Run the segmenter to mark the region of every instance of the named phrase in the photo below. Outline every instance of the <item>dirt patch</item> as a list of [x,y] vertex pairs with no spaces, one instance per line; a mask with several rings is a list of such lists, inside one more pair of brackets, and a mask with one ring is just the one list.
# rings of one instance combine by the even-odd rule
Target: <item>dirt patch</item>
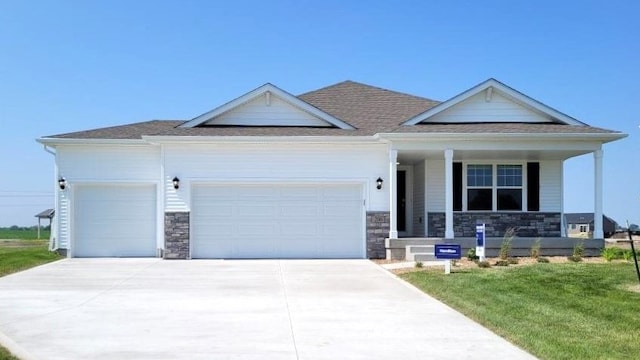
[[[395,274],[401,274],[419,271],[443,271],[443,266],[425,266],[421,268],[415,267],[389,270]],[[456,261],[452,265],[452,271],[478,268],[476,262],[464,258]],[[539,263],[536,259],[528,257],[518,257],[518,264],[511,264],[507,267],[503,268],[533,265]],[[583,263],[595,264],[604,263],[607,261],[600,257],[585,257],[581,259]],[[565,256],[556,256],[554,257],[546,257],[549,261],[549,263],[565,263],[572,262]],[[488,258],[486,259],[494,268],[494,264],[501,259],[496,257],[497,258]],[[613,260],[616,261],[624,261],[622,260]],[[391,261],[391,263],[399,261]]]

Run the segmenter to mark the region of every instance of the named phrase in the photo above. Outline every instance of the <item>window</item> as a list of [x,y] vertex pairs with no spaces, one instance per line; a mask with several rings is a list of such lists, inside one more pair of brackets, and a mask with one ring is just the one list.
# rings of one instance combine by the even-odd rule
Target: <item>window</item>
[[580,225],[580,227],[579,232],[584,233],[588,232],[588,225]]
[[468,210],[492,210],[492,202],[493,174],[492,165],[467,165],[467,194]]
[[497,165],[487,164],[468,164],[466,176],[467,210],[474,211],[521,211],[523,208],[523,169],[522,165],[501,164]]
[[571,224],[570,227],[573,231],[574,230],[577,228],[577,225],[575,224]]
[[497,210],[508,210],[517,211],[522,210],[522,165],[497,165]]

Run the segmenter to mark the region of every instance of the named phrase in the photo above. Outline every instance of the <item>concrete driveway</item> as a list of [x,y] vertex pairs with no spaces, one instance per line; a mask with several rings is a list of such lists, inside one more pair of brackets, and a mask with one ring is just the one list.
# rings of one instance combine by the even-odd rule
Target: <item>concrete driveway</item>
[[532,357],[491,332],[398,279],[377,265],[365,260],[268,260],[234,261],[211,260],[173,261],[154,259],[67,259],[23,272],[0,278],[0,342],[14,350],[24,359],[419,359],[528,359]]

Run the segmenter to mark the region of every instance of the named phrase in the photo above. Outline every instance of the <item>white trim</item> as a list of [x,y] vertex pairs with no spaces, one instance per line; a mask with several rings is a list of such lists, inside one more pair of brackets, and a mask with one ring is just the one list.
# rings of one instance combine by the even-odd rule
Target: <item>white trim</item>
[[145,142],[153,144],[186,143],[200,143],[209,144],[213,142],[220,143],[294,143],[292,142],[329,144],[336,143],[381,143],[382,141],[371,136],[163,136],[161,135],[157,136],[153,135],[151,136],[143,135],[142,138]]
[[389,179],[390,217],[390,221],[389,238],[394,239],[398,239],[397,222],[397,214],[396,216],[397,208],[397,163],[398,151],[394,149],[389,149]]
[[415,125],[424,121],[479,93],[492,88],[502,94],[505,95],[515,102],[548,116],[560,123],[570,125],[587,126],[587,125],[536,100],[496,80],[491,78],[483,82],[422,113],[404,122],[403,125]]
[[428,222],[428,193],[427,189],[429,184],[427,180],[428,178],[428,161],[425,157],[424,162],[424,196],[423,214],[424,236],[428,238],[428,229],[429,231]]
[[603,222],[603,150],[600,149],[593,152],[594,160],[594,220],[593,239],[604,239]]
[[608,142],[618,140],[627,137],[629,134],[617,133],[403,133],[399,132],[397,133],[378,133],[373,136],[375,139],[394,140],[420,141],[429,140],[475,140],[479,139],[498,140],[504,139],[509,140],[517,139],[520,140],[526,139],[533,140],[559,140],[563,139],[570,140],[598,140],[604,142]]
[[328,123],[341,129],[345,129],[354,130],[355,128],[343,121],[317,108],[287,92],[269,83],[267,83],[227,103],[178,126],[181,128],[192,128],[202,124],[208,121],[264,94],[269,93],[280,98],[286,102]]
[[453,239],[455,235],[453,221],[453,170],[454,150],[449,148],[444,151],[445,165],[445,239]]
[[146,141],[142,139],[98,139],[94,138],[90,139],[86,138],[57,138],[45,137],[36,139],[37,142],[42,144],[47,145],[53,146],[58,145],[75,144],[82,145],[88,144],[93,145],[99,145],[103,144],[108,145],[149,145]]

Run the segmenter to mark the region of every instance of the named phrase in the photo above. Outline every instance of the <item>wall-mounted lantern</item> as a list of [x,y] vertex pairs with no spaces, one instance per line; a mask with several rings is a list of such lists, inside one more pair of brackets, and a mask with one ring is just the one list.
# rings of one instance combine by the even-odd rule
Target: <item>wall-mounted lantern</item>
[[377,187],[377,188],[379,191],[382,187],[383,183],[383,179],[379,177],[379,179],[378,177],[376,181]]
[[62,190],[64,190],[66,188],[67,184],[66,179],[64,177],[60,177],[58,181],[59,188]]
[[172,181],[174,189],[179,189],[179,184],[180,180],[177,176],[175,177],[174,177]]

